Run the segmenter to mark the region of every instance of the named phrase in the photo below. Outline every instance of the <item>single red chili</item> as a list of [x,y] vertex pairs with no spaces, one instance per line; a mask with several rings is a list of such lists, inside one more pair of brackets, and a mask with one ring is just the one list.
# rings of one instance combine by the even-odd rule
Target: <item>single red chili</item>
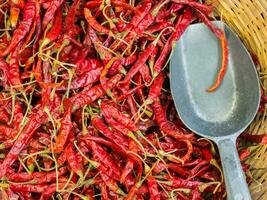
[[66,25],[65,30],[69,33],[73,31],[70,29],[76,28],[75,25],[76,17],[79,5],[80,5],[80,0],[74,0],[74,1],[71,6],[69,10],[68,11],[67,15],[65,19],[65,27]]
[[173,26],[173,23],[169,21],[163,21],[153,26],[150,27],[145,31],[150,34],[154,34],[156,32],[163,30],[165,28]]
[[65,112],[61,121],[60,122],[60,127],[58,135],[56,136],[55,143],[53,149],[54,152],[57,153],[61,153],[64,148],[67,142],[69,134],[70,134],[72,127],[71,115],[72,107],[70,106],[68,106],[67,110]]
[[20,86],[15,88],[17,90],[19,90],[23,87],[21,86],[22,82],[20,76],[20,72],[18,60],[19,60],[19,49],[21,45],[18,45],[16,49],[12,52],[11,53],[9,67],[8,71],[9,73],[9,79],[11,83],[12,86]]
[[[26,172],[16,173],[12,172],[10,175],[8,172],[7,177],[7,179],[14,182],[25,182],[29,181],[33,184],[39,184],[48,183],[56,180],[57,173],[54,171],[50,172],[33,172],[30,174]],[[58,170],[58,176],[61,176],[67,172],[67,168],[65,167],[63,167]]]
[[77,67],[76,68],[76,72],[77,74],[81,74],[89,72],[92,70],[94,70],[98,68],[101,68],[102,66],[101,62],[97,59],[93,58],[85,58],[82,62],[76,63]]
[[197,14],[202,21],[204,22],[220,41],[222,50],[222,62],[220,68],[220,70],[218,74],[215,82],[211,87],[207,89],[207,92],[212,92],[216,90],[221,84],[225,75],[227,68],[229,52],[228,47],[227,40],[223,31],[215,26],[202,12],[198,11],[197,10]]
[[77,157],[73,148],[72,144],[70,143],[66,146],[65,150],[66,158],[69,165],[73,171],[74,172],[80,177],[83,177],[83,170],[80,164],[77,159]]
[[201,185],[203,183],[199,181],[188,181],[177,177],[173,177],[166,174],[167,175],[163,175],[164,178],[170,181],[162,182],[162,183],[175,188],[184,188],[193,189]]
[[45,191],[48,186],[45,184],[34,184],[36,185],[30,184],[11,184],[10,187],[11,190],[19,192],[28,192],[41,193]]
[[140,90],[146,86],[143,84],[141,84],[129,90],[125,93],[117,98],[116,101],[119,102],[134,94],[135,92],[136,94],[136,91]]
[[47,10],[46,11],[42,21],[42,27],[45,29],[46,28],[48,24],[54,17],[58,8],[60,8],[60,7],[64,1],[65,0],[52,0]]
[[84,8],[84,14],[85,18],[90,26],[97,31],[104,34],[109,35],[113,35],[113,33],[107,28],[99,24],[94,17],[93,17],[91,12],[90,9]]
[[160,128],[162,132],[179,140],[188,139],[192,138],[193,134],[184,134],[182,130],[183,129],[180,129],[173,123],[167,120],[166,115],[166,113],[164,113],[162,106],[159,100],[160,99],[156,99],[153,104],[153,108],[155,119]]
[[[82,88],[95,83],[99,80],[102,69],[102,67],[101,67],[91,70],[90,71],[80,75],[81,76],[78,76],[74,79],[73,79],[70,85],[69,89],[74,90],[72,89],[77,89]],[[67,90],[68,86],[67,83],[62,86],[57,88],[58,91],[63,90]]]
[[60,35],[62,27],[62,13],[61,8],[59,8],[56,13],[56,16],[52,27],[45,36],[45,37],[40,45],[41,47],[41,48],[47,45],[51,42],[52,42],[57,39],[58,36]]

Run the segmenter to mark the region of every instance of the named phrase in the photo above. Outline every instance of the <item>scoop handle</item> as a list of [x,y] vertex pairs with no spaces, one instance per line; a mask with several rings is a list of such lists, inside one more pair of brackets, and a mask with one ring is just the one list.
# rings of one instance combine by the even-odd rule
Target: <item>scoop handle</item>
[[240,162],[235,143],[236,139],[230,138],[226,139],[223,139],[216,142],[218,146],[222,163],[222,164],[225,180],[228,200],[251,200],[251,197],[242,167]]

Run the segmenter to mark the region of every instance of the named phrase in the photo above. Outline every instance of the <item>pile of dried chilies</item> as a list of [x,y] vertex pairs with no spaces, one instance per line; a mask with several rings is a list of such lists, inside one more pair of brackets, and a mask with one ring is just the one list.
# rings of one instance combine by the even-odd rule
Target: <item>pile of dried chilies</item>
[[92,1],[76,0],[0,0],[0,158],[0,199],[105,199],[155,199],[223,199],[226,195],[218,157],[212,144],[207,140],[199,138],[183,126],[175,111],[168,86],[168,60],[175,43],[192,22],[203,21],[221,41],[224,55],[220,72],[216,82],[208,91],[212,92],[219,86],[225,72],[227,61],[227,47],[223,32],[212,25],[207,16],[211,13],[211,7],[194,1],[184,0],[96,0]]

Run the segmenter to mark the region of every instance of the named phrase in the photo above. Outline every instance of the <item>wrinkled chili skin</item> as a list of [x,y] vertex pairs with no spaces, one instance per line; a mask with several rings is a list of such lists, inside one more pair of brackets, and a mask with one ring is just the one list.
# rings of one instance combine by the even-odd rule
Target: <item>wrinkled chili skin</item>
[[4,51],[0,53],[0,57],[5,57],[10,51],[14,50],[14,49],[19,42],[24,39],[24,38],[29,31],[32,24],[34,20],[35,16],[35,2],[33,1],[27,1],[27,3],[26,3],[23,17],[22,21],[19,25],[19,26],[15,31],[8,47]]
[[[0,159],[1,194],[6,199],[74,199],[124,199],[132,200],[177,198],[182,199],[204,199],[208,197],[222,200],[226,193],[222,178],[219,156],[217,150],[209,140],[201,139],[186,128],[181,121],[175,109],[169,86],[169,74],[168,59],[175,44],[193,21],[203,21],[221,42],[224,60],[213,88],[218,89],[223,80],[226,69],[225,64],[228,58],[227,43],[224,32],[213,25],[208,18],[212,7],[194,1],[180,0],[103,1],[59,0],[11,0],[6,3],[0,1],[1,6],[0,19],[1,23],[0,48]],[[244,132],[240,139],[254,143],[265,143],[265,135],[252,136]],[[240,159],[245,160],[251,156],[254,147],[247,146],[240,151]],[[243,170],[248,170],[250,166],[243,164]],[[264,95],[262,101],[262,109],[265,102]]]

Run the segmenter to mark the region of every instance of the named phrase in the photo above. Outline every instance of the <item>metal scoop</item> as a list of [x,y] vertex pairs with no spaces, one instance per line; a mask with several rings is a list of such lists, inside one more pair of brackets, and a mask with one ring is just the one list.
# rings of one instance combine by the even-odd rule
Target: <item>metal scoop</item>
[[221,47],[219,41],[209,29],[203,24],[194,24],[189,27],[178,42],[174,51],[171,61],[170,73],[171,89],[176,108],[181,119],[187,127],[197,134],[212,140],[217,144],[219,150],[223,168],[228,198],[230,200],[250,200],[251,198],[236,148],[236,139],[239,135],[251,122],[255,116],[259,106],[260,98],[260,91],[259,82],[255,66],[248,52],[238,37],[227,25],[222,22],[214,22],[217,27],[224,29],[227,38],[229,50],[229,61],[227,71],[222,84],[215,92],[209,93],[205,91],[213,84],[217,75],[221,61]]

